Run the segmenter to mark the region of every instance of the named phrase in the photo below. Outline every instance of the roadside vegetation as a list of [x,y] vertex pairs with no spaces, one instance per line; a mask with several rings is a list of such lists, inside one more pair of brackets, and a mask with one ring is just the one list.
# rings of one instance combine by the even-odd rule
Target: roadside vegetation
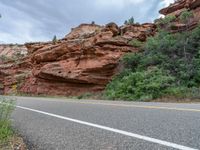
[[3,97],[1,95],[0,100],[0,149],[6,145],[8,145],[9,140],[13,135],[13,129],[12,131],[11,125],[10,116],[12,112],[14,109],[14,101]]
[[[167,97],[183,98],[198,99],[200,98],[200,26],[193,30],[180,33],[172,34],[164,30],[159,30],[158,34],[154,37],[150,37],[142,48],[140,53],[132,53],[128,54],[123,57],[122,62],[124,66],[124,70],[119,74],[110,82],[106,88],[105,93],[106,98],[116,100],[124,99],[126,100],[130,100],[147,101],[160,98]],[[188,15],[184,15],[181,19],[186,19]],[[170,21],[174,18],[169,18]]]

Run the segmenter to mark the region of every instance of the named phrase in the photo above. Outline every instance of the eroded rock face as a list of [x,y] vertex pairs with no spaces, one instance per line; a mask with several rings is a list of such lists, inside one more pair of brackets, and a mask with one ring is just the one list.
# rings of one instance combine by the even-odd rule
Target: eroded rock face
[[174,13],[174,12],[178,12],[183,9],[188,9],[193,10],[199,7],[200,7],[200,0],[176,0],[175,3],[171,4],[169,7],[161,9],[159,12],[164,15],[168,15]]
[[151,23],[145,23],[147,24],[139,25],[140,24],[129,25],[123,26],[121,29],[123,39],[124,38],[129,40],[134,39],[136,39],[140,41],[146,41],[146,38],[150,36],[154,36],[156,28],[156,25]]
[[4,94],[8,94],[14,91],[17,93],[40,94],[53,95],[79,95],[88,92],[97,92],[103,90],[106,85],[117,72],[120,58],[126,53],[131,52],[137,52],[139,49],[127,43],[134,38],[144,42],[148,36],[154,35],[156,29],[154,24],[134,25],[119,27],[114,23],[110,23],[105,26],[101,26],[93,24],[83,24],[78,27],[73,29],[65,38],[57,41],[58,42],[34,43],[25,44],[28,50],[28,56],[20,60],[19,64],[9,63],[3,63],[4,66],[0,66],[0,72],[3,77],[0,76],[0,79],[3,80],[4,86],[3,90]]
[[31,64],[27,61],[25,60],[28,58],[27,55],[27,47],[26,49],[25,45],[9,44],[3,44],[1,45],[0,46],[0,94],[5,94],[5,90],[6,91],[9,93],[14,93],[12,89],[16,88],[13,86],[18,82],[20,83],[23,77],[27,72],[31,72],[27,70],[29,69]]
[[[168,7],[164,8],[165,9],[160,10],[160,13],[166,16],[174,16],[177,18],[173,21],[172,28],[172,32],[178,32],[187,30],[191,30],[195,28],[199,24],[200,18],[200,0],[176,0],[174,4],[172,4]],[[180,17],[183,12],[184,12],[187,11],[191,13],[191,15],[188,20],[184,21],[180,19],[182,18]]]
[[27,53],[27,49],[24,45],[12,44],[3,44],[1,45],[0,46],[0,62],[2,62],[2,63],[6,61],[14,59],[16,57],[24,57],[26,56],[28,52]]

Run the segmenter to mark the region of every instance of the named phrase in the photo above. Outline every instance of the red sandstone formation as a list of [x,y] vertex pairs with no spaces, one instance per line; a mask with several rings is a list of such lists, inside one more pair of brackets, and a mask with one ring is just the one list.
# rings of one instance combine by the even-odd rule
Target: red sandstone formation
[[[199,23],[200,17],[200,0],[176,0],[174,4],[172,4],[168,7],[161,10],[160,9],[160,13],[166,16],[176,16],[176,18],[173,22],[172,28],[172,32],[176,32],[188,30],[194,29]],[[193,16],[189,18],[187,22],[185,22],[181,21],[180,17],[181,15],[184,11],[188,11],[192,13]]]
[[[35,94],[56,95],[78,95],[89,92],[97,92],[103,90],[107,84],[118,71],[120,58],[126,53],[131,52],[137,52],[139,49],[129,44],[131,40],[136,39],[143,42],[147,39],[146,38],[155,34],[156,28],[155,24],[146,24],[140,25],[136,24],[132,25],[127,25],[120,27],[113,23],[110,23],[105,26],[101,26],[92,24],[83,24],[76,28],[72,29],[72,31],[62,39],[54,42],[38,43],[31,43],[25,44],[26,48],[14,46],[15,48],[4,45],[0,47],[0,93],[4,94],[19,93]],[[173,32],[183,31],[187,28],[191,29],[197,26],[200,18],[200,0],[177,0],[176,2],[168,7],[161,10],[160,13],[166,15],[173,15],[177,17],[172,21]],[[192,11],[193,15],[186,24],[180,21],[180,16],[184,10]]]
[[160,13],[164,15],[173,14],[171,13],[175,14],[174,13],[176,14],[182,10],[184,9],[184,10],[186,9],[193,10],[199,7],[200,5],[200,0],[176,0],[174,4],[172,4],[168,7],[160,10]]
[[4,81],[2,91],[4,94],[15,93],[42,94],[51,95],[79,95],[88,92],[95,92],[103,90],[106,85],[117,72],[119,61],[123,54],[130,52],[137,52],[138,49],[127,43],[134,38],[144,42],[148,36],[154,35],[156,27],[152,24],[136,25],[131,25],[120,27],[113,23],[111,23],[105,26],[101,26],[88,24],[83,24],[73,30],[63,39],[55,42],[37,43],[30,43],[26,44],[28,51],[28,56],[20,60],[17,64],[12,62],[6,62],[0,65],[0,82]]
[[0,62],[2,62],[4,58],[4,60],[8,59],[6,60],[12,59],[16,56],[22,57],[27,55],[27,49],[24,45],[12,44],[4,44],[0,45]]
[[[16,80],[12,77],[16,75],[16,78],[20,77],[21,72],[25,72],[28,70],[23,69],[23,60],[26,58],[27,54],[27,49],[24,45],[10,44],[4,44],[0,45],[0,94],[4,94],[4,90],[6,90],[7,86],[6,86],[11,80]],[[12,84],[16,82],[12,81],[10,85],[14,85],[15,84]]]

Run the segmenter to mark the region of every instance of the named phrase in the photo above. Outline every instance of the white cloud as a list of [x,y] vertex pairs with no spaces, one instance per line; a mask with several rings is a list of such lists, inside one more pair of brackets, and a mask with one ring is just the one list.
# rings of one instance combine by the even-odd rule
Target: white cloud
[[164,7],[169,4],[173,0],[83,0],[35,0],[31,1],[25,0],[0,0],[0,8],[2,16],[0,20],[0,41],[8,43],[20,43],[32,41],[50,40],[55,35],[60,38],[64,37],[71,28],[80,24],[81,23],[89,23],[94,21],[98,24],[105,24],[109,22],[115,22],[118,24],[123,24],[125,20],[133,16],[136,22],[150,22],[155,19],[159,16],[158,12],[160,8]]
[[43,35],[36,36],[34,35],[37,31],[36,30],[37,26],[40,26],[40,24],[38,21],[31,18],[25,14],[20,11],[11,7],[1,4],[0,7],[2,11],[3,12],[2,17],[0,20],[1,25],[0,28],[0,41],[4,43],[21,43],[34,41],[39,40],[47,40],[48,38]]
[[[96,6],[101,7],[108,7],[113,6],[113,8],[117,7],[118,8],[122,8],[128,5],[132,5],[145,4],[147,3],[147,0],[96,0],[94,1]],[[162,0],[161,4],[162,3],[163,3],[165,7],[169,5],[169,4],[174,2],[174,0]],[[150,4],[146,5],[142,5],[145,7],[146,7]],[[149,2],[151,2],[150,0]]]
[[123,8],[128,5],[135,5],[141,3],[142,3],[146,0],[95,0],[95,5],[98,7],[106,7],[104,8],[112,6],[114,8]]
[[170,4],[174,2],[174,0],[164,0],[164,4],[165,6],[169,6]]
[[35,29],[35,27],[29,22],[22,20],[18,20],[15,22],[13,22],[13,27],[14,25],[15,29],[13,29],[13,33],[9,33],[3,32],[0,33],[1,34],[0,41],[4,41],[3,40],[6,42],[13,43],[20,43],[36,41],[36,40],[40,41],[44,41],[48,39],[48,38],[43,36],[43,35],[38,36],[34,36],[32,31],[36,30]]

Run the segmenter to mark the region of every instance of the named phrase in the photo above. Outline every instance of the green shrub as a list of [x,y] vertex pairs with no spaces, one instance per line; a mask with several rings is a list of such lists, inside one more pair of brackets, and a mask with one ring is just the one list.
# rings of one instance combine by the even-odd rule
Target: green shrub
[[165,17],[160,19],[156,20],[156,24],[157,24],[159,30],[162,29],[167,29],[167,30],[173,27],[173,21],[176,20],[176,16],[172,15],[169,15]]
[[134,39],[132,40],[128,43],[134,47],[138,48],[142,47],[143,44],[144,43],[136,39]]
[[150,38],[147,42],[145,47],[145,51],[143,55],[143,59],[141,60],[142,64],[143,65],[147,67],[149,66],[156,65],[164,70],[165,70],[177,78],[177,85],[184,84],[184,86],[195,86],[199,85],[200,65],[199,67],[200,61],[200,27],[198,27],[198,28],[191,32],[186,33],[170,34],[166,32],[162,32],[158,34],[155,38]]
[[198,97],[200,94],[198,94],[200,87],[200,26],[190,32],[179,33],[175,34],[171,34],[165,31],[161,31],[154,37],[150,37],[147,41],[144,47],[141,52],[136,54],[134,53],[128,54],[123,57],[122,62],[124,65],[125,70],[123,71],[109,83],[105,91],[105,95],[110,99],[138,100],[142,100],[153,99],[169,95],[173,96],[182,97]]
[[94,94],[90,93],[87,93],[77,96],[77,99],[85,99],[89,98]]
[[161,70],[157,68],[151,68],[146,71],[137,72],[133,72],[129,71],[128,73],[123,76],[116,77],[111,83],[107,86],[106,91],[107,98],[112,99],[117,99],[136,100],[141,100],[141,101],[153,99],[157,98],[161,96],[166,93],[165,91],[169,88],[170,88],[173,82],[174,82],[174,78],[166,74]]
[[196,99],[200,99],[200,88],[194,87],[190,88],[189,87],[186,91],[186,92],[183,93],[184,98],[189,98]]
[[165,17],[160,19],[158,22],[160,24],[161,24],[165,25],[170,23],[176,19],[177,18],[173,15],[169,15]]
[[0,62],[6,62],[12,60],[10,58],[5,55],[0,55]]
[[1,144],[7,141],[9,137],[13,134],[11,127],[10,116],[14,108],[14,101],[12,100],[10,100],[1,96],[0,99],[0,144]]
[[140,61],[142,57],[141,53],[128,53],[127,55],[126,53],[122,59],[122,62],[125,68],[133,70],[138,67],[138,66],[140,63]]
[[187,11],[183,11],[180,16],[179,19],[180,17],[181,22],[185,23],[189,23],[188,22],[191,17],[193,17],[193,13],[191,11],[185,10]]

